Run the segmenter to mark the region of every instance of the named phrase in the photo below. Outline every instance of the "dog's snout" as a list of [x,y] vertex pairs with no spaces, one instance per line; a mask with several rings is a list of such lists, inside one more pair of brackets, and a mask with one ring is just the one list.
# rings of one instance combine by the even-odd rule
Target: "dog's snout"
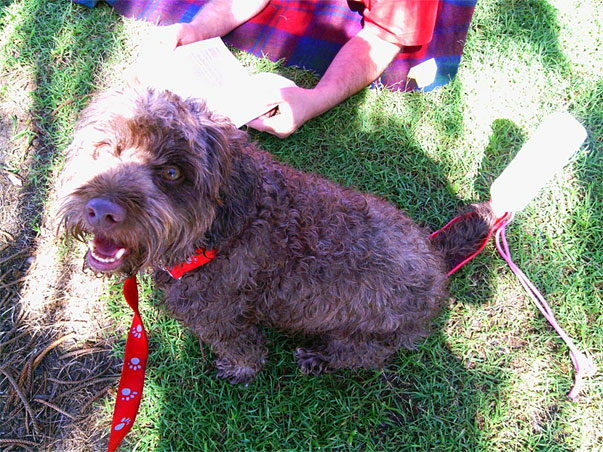
[[92,198],[86,205],[88,220],[91,226],[106,229],[110,229],[124,221],[126,217],[125,209],[119,205],[109,200],[102,198]]

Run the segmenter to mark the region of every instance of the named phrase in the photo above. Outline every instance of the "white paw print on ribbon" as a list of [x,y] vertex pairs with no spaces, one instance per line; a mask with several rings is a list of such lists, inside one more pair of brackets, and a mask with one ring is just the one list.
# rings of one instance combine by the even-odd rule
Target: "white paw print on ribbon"
[[132,335],[137,338],[141,338],[143,329],[142,330],[142,325],[138,325],[132,328]]
[[136,357],[132,357],[130,360],[130,362],[128,364],[129,369],[134,370],[140,370],[142,367],[140,363],[140,359]]
[[137,395],[139,393],[128,388],[123,388],[121,391],[121,396],[122,394],[121,400],[128,401],[134,399]]
[[114,427],[114,430],[118,431],[130,424],[131,420],[130,418],[126,417],[125,417],[121,419],[121,422]]

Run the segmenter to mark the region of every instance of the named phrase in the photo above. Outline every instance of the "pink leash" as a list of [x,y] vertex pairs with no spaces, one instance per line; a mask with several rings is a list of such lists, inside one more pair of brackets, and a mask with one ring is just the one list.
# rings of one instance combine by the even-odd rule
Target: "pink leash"
[[584,377],[594,375],[596,368],[592,360],[579,351],[573,341],[561,327],[555,317],[549,305],[538,289],[534,285],[512,260],[505,234],[505,228],[512,220],[514,215],[512,213],[508,219],[503,220],[502,224],[495,232],[495,241],[496,247],[501,255],[505,260],[535,304],[543,315],[566,344],[570,351],[570,355],[576,371],[574,385],[568,395],[571,400],[575,401],[583,385]]
[[[490,238],[494,233],[496,247],[540,311],[555,330],[568,347],[570,351],[570,355],[576,371],[574,385],[567,396],[574,402],[582,388],[584,381],[584,377],[594,375],[596,368],[592,360],[579,351],[572,340],[560,326],[546,300],[534,285],[512,260],[505,234],[505,228],[512,220],[515,214],[507,212],[502,217],[498,218],[489,231],[486,237],[478,250],[453,268],[447,275],[450,276],[480,253],[485,247]],[[455,218],[448,223],[442,228],[431,234],[431,239],[454,223],[474,213],[470,211],[468,214],[462,215]]]

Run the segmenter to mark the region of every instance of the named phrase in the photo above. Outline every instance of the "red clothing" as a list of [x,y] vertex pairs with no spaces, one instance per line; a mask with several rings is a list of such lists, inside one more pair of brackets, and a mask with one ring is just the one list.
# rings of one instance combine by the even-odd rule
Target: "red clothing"
[[361,0],[365,7],[363,14],[366,27],[372,29],[381,39],[404,46],[412,46],[425,45],[431,41],[438,11],[440,0]]

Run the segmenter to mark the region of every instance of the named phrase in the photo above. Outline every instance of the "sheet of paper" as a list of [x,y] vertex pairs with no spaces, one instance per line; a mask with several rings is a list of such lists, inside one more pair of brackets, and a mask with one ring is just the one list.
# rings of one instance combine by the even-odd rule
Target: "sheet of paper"
[[167,89],[181,96],[204,99],[210,109],[222,115],[229,117],[234,124],[239,127],[272,109],[279,87],[293,83],[276,74],[265,74],[251,75],[229,50],[220,38],[215,38],[179,47],[173,50],[143,56],[143,63],[138,70],[138,78],[144,83],[158,89]]

